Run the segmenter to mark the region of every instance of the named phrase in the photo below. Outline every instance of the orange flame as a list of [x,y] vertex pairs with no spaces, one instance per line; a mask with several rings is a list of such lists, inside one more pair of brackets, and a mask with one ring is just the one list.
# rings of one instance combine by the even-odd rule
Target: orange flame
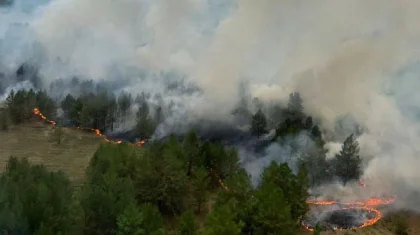
[[305,201],[308,203],[306,204],[315,205],[335,205],[333,204],[340,205],[350,206],[352,207],[357,206],[368,207],[372,207],[380,205],[388,205],[393,203],[396,198],[396,195],[393,195],[388,198],[384,198],[384,199],[374,197],[366,200],[361,200],[350,202],[341,202],[330,200],[332,201],[321,201],[311,200]]
[[[342,210],[359,209],[366,210],[370,212],[375,214],[375,216],[373,218],[366,221],[361,225],[350,228],[351,229],[358,229],[373,225],[377,222],[383,217],[382,213],[378,210],[374,208],[363,206],[364,207],[351,206],[353,207],[348,207],[340,209],[338,210]],[[314,229],[306,225],[303,225],[304,229],[305,228],[309,231],[314,231]],[[333,228],[333,230],[338,231],[342,231],[347,229],[339,228]]]
[[[361,209],[366,210],[375,214],[373,218],[368,220],[364,222],[361,226],[352,228],[353,229],[357,228],[361,228],[372,225],[379,221],[382,217],[382,213],[373,207],[381,205],[388,205],[394,202],[396,195],[394,195],[387,198],[382,198],[384,199],[373,197],[375,198],[370,198],[366,200],[362,200],[350,202],[327,201],[322,201],[308,200],[307,203],[311,205],[342,205],[347,206],[340,210],[357,209]],[[313,231],[313,228],[303,225],[308,231]],[[336,228],[333,230],[345,230],[340,228]]]
[[[334,205],[342,205],[347,206],[341,209],[342,210],[357,209],[361,209],[366,210],[375,214],[373,218],[366,221],[360,226],[351,228],[351,229],[355,229],[370,226],[374,224],[379,221],[382,217],[382,213],[378,210],[372,207],[380,205],[388,205],[394,202],[396,195],[391,196],[391,197],[384,199],[373,197],[375,198],[370,198],[366,200],[362,200],[350,202],[340,202],[332,200],[328,201],[307,200],[306,203],[310,205],[319,205],[323,206]],[[224,190],[230,190],[224,183],[222,179],[211,169],[209,170],[217,177],[220,185]],[[305,228],[309,231],[314,231],[314,229],[309,227],[306,225],[302,224],[304,228]],[[359,182],[362,186],[362,187],[366,187],[366,185],[361,179]],[[338,228],[333,229],[340,231],[346,229]]]
[[46,121],[55,126],[56,124],[56,122],[51,120],[49,120],[40,112],[38,108],[35,108],[33,111],[34,114],[38,116],[42,119]]
[[[77,129],[82,130],[86,130],[90,131],[95,132],[96,135],[99,136],[103,137],[105,141],[111,143],[116,144],[120,144],[123,142],[120,140],[116,141],[108,139],[105,135],[103,135],[99,129],[88,128],[84,127],[76,127]],[[42,114],[38,108],[34,108],[33,113],[35,115],[48,122],[54,126],[56,125],[56,122],[48,119]],[[133,144],[139,147],[143,146],[145,144],[145,140],[142,140],[140,141]]]

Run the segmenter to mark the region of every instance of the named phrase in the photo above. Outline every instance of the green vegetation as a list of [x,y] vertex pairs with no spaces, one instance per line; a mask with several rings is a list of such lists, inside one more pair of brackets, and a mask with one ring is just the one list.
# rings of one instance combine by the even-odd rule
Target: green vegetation
[[[268,231],[275,232],[282,231],[286,234],[293,234],[297,231],[300,219],[307,211],[306,196],[307,185],[301,180],[305,175],[305,169],[297,175],[293,175],[286,164],[279,165],[274,163],[264,173],[262,186],[253,190],[249,177],[239,166],[227,168],[222,164],[212,164],[210,169],[205,161],[197,161],[191,167],[191,175],[187,176],[186,171],[188,164],[185,157],[189,147],[171,139],[163,143],[154,143],[149,147],[136,151],[135,147],[123,144],[119,145],[107,144],[101,145],[92,158],[86,173],[87,181],[79,191],[74,190],[64,173],[50,173],[42,166],[31,166],[27,160],[10,159],[6,172],[1,176],[2,198],[7,202],[0,206],[3,216],[8,218],[0,228],[11,233],[17,229],[25,229],[31,233],[56,234],[104,234],[165,234],[164,218],[178,219],[178,227],[176,231],[181,234],[242,234],[246,230],[258,234],[264,234]],[[203,157],[208,156],[208,151],[223,154],[219,159],[230,159],[238,156],[231,151],[217,144],[199,143],[199,155]],[[216,177],[215,172],[219,172],[228,189],[224,189],[220,184],[210,184],[211,176]],[[199,231],[195,215],[206,214],[205,227]],[[217,193],[215,203],[208,200],[208,195]],[[204,210],[212,203],[212,211]],[[238,158],[227,162],[238,162]]]
[[17,92],[12,91],[9,95],[6,101],[6,111],[12,123],[19,124],[29,120],[32,116],[33,110],[34,108],[38,108],[42,111],[44,115],[52,119],[55,117],[56,111],[56,106],[54,101],[48,96],[46,92],[42,91],[36,92],[32,90],[28,91],[21,90]]
[[[6,171],[2,174],[0,183],[1,191],[0,196],[4,203],[0,203],[0,229],[8,234],[96,234],[100,235],[123,234],[174,234],[187,235],[202,234],[215,235],[256,234],[297,234],[301,221],[309,209],[307,204],[308,188],[337,177],[345,183],[360,176],[360,161],[358,144],[353,135],[347,138],[341,151],[332,162],[326,160],[322,134],[318,123],[304,113],[303,102],[299,93],[291,93],[288,108],[281,110],[282,117],[267,119],[263,105],[256,101],[257,111],[250,119],[252,134],[259,137],[267,133],[269,123],[278,123],[274,140],[283,143],[288,137],[306,133],[315,143],[314,147],[303,153],[299,159],[299,170],[295,175],[286,163],[280,164],[273,162],[262,172],[260,185],[253,188],[249,175],[240,165],[237,151],[218,142],[202,142],[192,129],[180,142],[173,137],[161,142],[150,142],[140,149],[131,145],[102,144],[91,158],[83,185],[76,189],[64,173],[47,171],[43,166],[29,164],[27,160],[10,159]],[[66,118],[74,125],[103,130],[112,130],[117,120],[125,123],[130,109],[134,103],[138,105],[136,132],[141,139],[148,139],[153,133],[157,125],[164,119],[162,109],[159,105],[152,113],[145,97],[137,97],[134,101],[130,95],[124,94],[117,98],[105,93],[89,94],[75,98],[69,94],[60,104]],[[10,94],[7,100],[5,111],[14,125],[29,121],[34,107],[38,107],[46,117],[55,117],[56,105],[44,92],[21,91]],[[52,134],[55,143],[62,144],[63,130],[58,124]],[[279,113],[278,105],[275,113]]]
[[359,155],[359,146],[353,134],[345,139],[342,149],[339,154],[336,154],[334,161],[335,168],[336,174],[345,184],[349,181],[354,179],[358,179],[361,174],[360,164],[361,166],[361,159]]

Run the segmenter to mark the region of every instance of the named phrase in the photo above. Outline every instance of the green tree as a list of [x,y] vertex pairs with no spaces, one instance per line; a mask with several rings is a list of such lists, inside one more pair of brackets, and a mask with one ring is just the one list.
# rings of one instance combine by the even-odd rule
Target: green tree
[[188,178],[185,173],[185,163],[178,154],[178,149],[182,149],[178,142],[172,144],[164,143],[152,143],[148,149],[143,149],[142,157],[136,164],[134,172],[134,177],[136,192],[136,197],[139,202],[150,202],[157,206],[163,214],[177,214],[184,211],[188,194]]
[[198,138],[194,130],[190,130],[185,137],[183,143],[183,148],[185,153],[187,165],[186,175],[190,175],[194,165],[196,166],[201,164],[199,162],[200,160],[200,154],[199,149],[200,151],[200,146]]
[[215,208],[207,217],[206,219],[204,235],[237,235],[241,234],[241,231],[244,225],[243,222],[236,220],[237,216],[237,209],[236,204],[237,204],[235,200],[231,200],[225,204]]
[[84,211],[85,219],[85,233],[90,234],[114,234],[117,227],[117,217],[122,214],[127,207],[136,204],[135,191],[134,183],[132,179],[126,171],[134,169],[127,166],[132,165],[135,158],[135,153],[132,146],[124,144],[117,145],[109,144],[103,144],[98,148],[90,162],[86,174],[87,181],[82,189],[81,202]]
[[305,164],[301,164],[299,168],[299,169],[296,180],[296,184],[294,185],[296,198],[296,202],[292,207],[292,211],[299,215],[299,221],[300,223],[303,218],[305,214],[306,215],[309,210],[309,206],[306,202],[307,199],[309,195],[308,191],[309,185],[308,174],[308,170]]
[[125,209],[123,213],[118,216],[117,221],[118,228],[117,229],[117,235],[124,235],[128,234],[133,235],[164,235],[163,220],[158,209],[154,205],[150,204],[144,204],[139,209],[136,205],[129,206]]
[[275,185],[281,189],[291,211],[291,215],[292,221],[295,221],[295,226],[298,226],[298,221],[306,214],[307,210],[306,199],[307,201],[307,192],[305,192],[307,189],[307,179],[304,179],[306,172],[301,169],[301,173],[296,176],[288,166],[287,163],[278,164],[273,161],[264,171],[262,175],[262,180],[261,184],[263,188],[265,184],[271,185]]
[[30,165],[27,159],[19,159],[11,157],[7,163],[6,170],[2,175],[0,181],[0,198],[2,202],[0,206],[0,229],[3,233],[10,234],[27,234],[23,231],[33,234],[40,230],[47,231],[51,234],[57,234],[62,233],[69,234],[76,233],[76,227],[74,223],[76,215],[71,207],[74,205],[72,196],[73,194],[73,189],[68,178],[61,172],[49,172],[43,165]]
[[80,101],[80,99],[78,99],[74,98],[71,94],[68,94],[61,103],[61,107],[63,111],[66,118],[68,118],[71,123],[76,126],[80,126],[80,112],[83,106]]
[[208,142],[202,145],[201,151],[203,158],[203,166],[210,171],[211,181],[210,185],[215,186],[220,186],[219,180],[227,177],[235,171],[238,167],[239,160],[238,155],[236,150],[232,148],[225,148],[220,142],[214,143],[210,143]]
[[344,142],[341,151],[335,155],[334,163],[335,169],[335,174],[342,180],[344,184],[351,180],[356,180],[360,178],[361,172],[361,159],[359,155],[359,144],[352,133]]
[[258,235],[271,234],[279,234],[290,235],[294,234],[297,230],[296,222],[292,218],[290,205],[288,205],[286,199],[283,194],[282,190],[273,184],[265,184],[256,193],[255,198],[256,196],[255,210],[253,218],[254,220],[254,234]]
[[198,168],[194,171],[194,175],[192,180],[193,190],[192,194],[194,198],[197,205],[197,209],[198,213],[200,213],[202,209],[202,205],[207,201],[208,196],[208,192],[207,190],[209,185],[210,179],[207,171],[203,168]]
[[242,231],[243,234],[248,234],[253,232],[254,222],[253,216],[255,212],[253,205],[253,199],[255,198],[253,194],[254,192],[250,177],[244,169],[238,169],[235,173],[230,175],[229,177],[224,180],[224,185],[228,188],[220,191],[217,196],[214,206],[218,207],[227,204],[230,200],[235,200],[237,203],[236,211],[237,215],[235,221],[242,221],[243,224]]
[[27,91],[23,90],[19,90],[18,92],[11,91],[9,95],[6,100],[6,109],[12,122],[15,124],[19,124],[26,121],[29,121],[33,114],[34,108],[38,108],[43,114],[50,119],[54,119],[56,112],[56,108],[55,103],[44,91],[40,91],[36,93],[32,90]]
[[131,95],[132,94],[124,93],[118,97],[118,107],[122,117],[124,125],[125,125],[126,120],[128,113],[129,110],[133,103],[133,99]]
[[262,112],[260,108],[252,117],[250,130],[252,134],[258,137],[260,137],[268,132],[266,128],[267,128],[267,121],[265,116],[263,112]]
[[303,155],[302,153],[302,161],[306,166],[310,166],[310,171],[308,171],[309,185],[313,187],[319,185],[324,182],[331,179],[331,175],[329,172],[329,164],[326,159],[326,150],[321,148],[316,147],[308,149]]
[[149,107],[147,103],[143,102],[141,106],[139,108],[137,112],[137,118],[136,131],[139,138],[143,140],[151,137],[155,130],[155,125],[149,114]]
[[184,212],[179,218],[178,222],[177,235],[197,235],[198,233],[198,225],[194,214],[192,210],[187,210],[189,211]]

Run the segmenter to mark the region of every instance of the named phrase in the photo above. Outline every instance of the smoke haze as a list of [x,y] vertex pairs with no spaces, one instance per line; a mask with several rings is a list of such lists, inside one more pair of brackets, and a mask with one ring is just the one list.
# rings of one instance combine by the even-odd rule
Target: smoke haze
[[[419,195],[420,191],[419,126],[420,97],[416,88],[420,86],[418,62],[420,58],[420,13],[420,2],[415,0],[321,0],[313,1],[291,0],[157,0],[43,0],[15,0],[12,5],[0,6],[0,68],[6,76],[0,77],[7,86],[17,83],[5,77],[14,73],[19,65],[28,61],[37,66],[44,86],[60,78],[69,79],[75,76],[101,81],[113,81],[124,79],[126,86],[118,89],[133,93],[145,91],[163,94],[165,101],[176,101],[175,111],[167,123],[167,128],[181,125],[183,122],[202,119],[229,120],[231,110],[238,100],[238,85],[244,78],[248,81],[251,95],[265,101],[286,99],[291,91],[299,91],[303,97],[306,112],[320,118],[327,137],[345,135],[334,131],[335,120],[349,114],[355,122],[344,122],[352,131],[354,123],[360,124],[364,131],[358,138],[365,163],[364,178],[372,193],[398,192],[403,200],[402,207],[420,210]],[[198,87],[201,92],[187,93],[168,92],[162,79],[158,76],[161,71],[172,71],[175,75],[171,79],[184,79]],[[282,146],[271,146],[267,159],[283,159],[285,150],[277,150]],[[247,166],[258,171],[264,161],[260,160]],[[328,143],[329,151],[337,151],[337,143]],[[17,86],[31,86],[21,83]]]

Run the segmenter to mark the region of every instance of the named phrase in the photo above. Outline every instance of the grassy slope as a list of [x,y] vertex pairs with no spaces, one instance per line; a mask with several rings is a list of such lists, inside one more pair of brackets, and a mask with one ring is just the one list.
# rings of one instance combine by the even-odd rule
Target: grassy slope
[[[387,216],[374,225],[360,229],[353,230],[335,231],[330,231],[322,232],[321,235],[394,235],[394,226],[392,221],[391,216]],[[420,215],[409,215],[408,218],[409,225],[409,229],[408,234],[411,235],[420,235]],[[302,231],[299,235],[309,235],[313,233],[306,231]]]
[[[83,132],[79,130],[64,128],[64,136],[61,144],[59,146],[54,139],[52,126],[39,121],[34,122],[12,127],[6,132],[0,131],[0,169],[3,170],[7,161],[10,156],[21,157],[26,157],[33,163],[43,163],[48,169],[55,170],[63,170],[74,182],[82,182],[84,177],[85,170],[93,154],[99,145],[102,139],[92,133]],[[357,230],[352,230],[332,232],[324,232],[320,234],[327,235],[333,234],[342,235],[348,234],[363,235],[393,235],[392,223],[388,220],[384,219],[373,226]],[[410,235],[420,235],[420,216],[411,216],[409,220],[410,222]],[[311,234],[310,232],[302,231],[301,235]]]
[[81,182],[84,177],[85,170],[93,154],[101,142],[101,138],[92,133],[88,133],[73,129],[63,128],[64,132],[62,142],[58,145],[53,136],[53,127],[37,120],[33,122],[11,127],[7,132],[0,131],[0,169],[3,170],[10,156],[21,157],[27,157],[33,163],[41,163],[51,170],[63,170],[74,182]]

